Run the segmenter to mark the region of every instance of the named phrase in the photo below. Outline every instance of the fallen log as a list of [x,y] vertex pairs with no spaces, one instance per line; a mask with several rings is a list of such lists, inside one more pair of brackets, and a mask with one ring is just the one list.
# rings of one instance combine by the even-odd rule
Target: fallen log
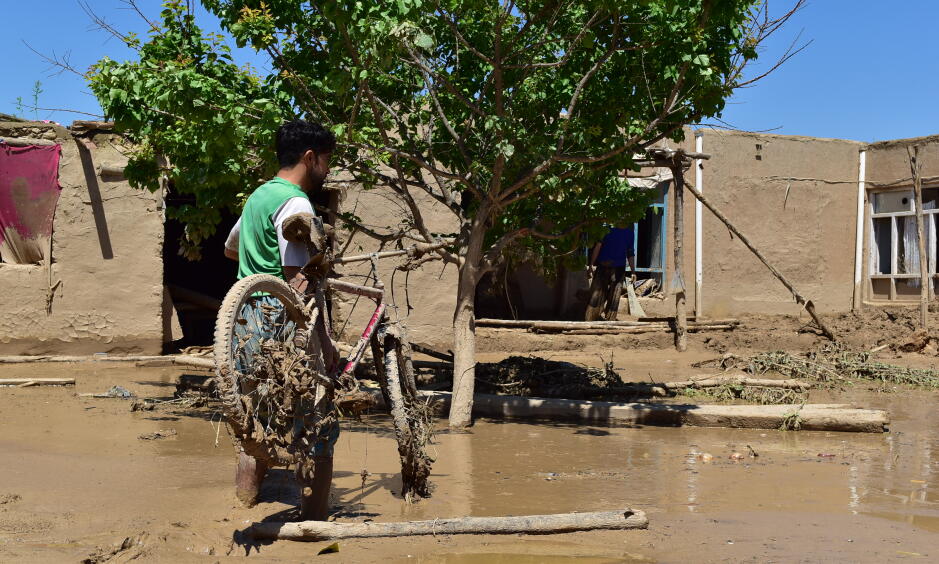
[[[535,327],[548,328],[573,329],[620,327],[631,327],[670,326],[670,321],[675,318],[663,318],[647,321],[558,321],[536,320],[511,320],[482,318],[475,321],[477,327],[527,328]],[[741,322],[737,319],[710,319],[691,322],[688,326],[720,324],[737,325]]]
[[149,360],[140,360],[135,362],[135,367],[167,367],[176,365],[172,357],[166,357],[162,358]]
[[[655,332],[673,332],[672,327],[655,325],[647,327],[616,327],[594,328],[567,330],[558,331],[535,328],[532,331],[536,333],[553,333],[560,332],[561,334],[580,335],[624,334],[637,334]],[[687,332],[712,331],[726,331],[733,330],[738,326],[730,324],[703,324],[701,325],[691,325],[687,327]]]
[[0,386],[20,386],[24,387],[33,386],[64,385],[75,385],[75,378],[8,378],[6,379],[0,379]]
[[59,355],[5,356],[0,357],[0,364],[36,363],[39,362],[126,362],[152,360],[156,360],[166,358],[165,356],[155,355],[119,356],[111,356],[103,354],[97,355],[71,356],[64,355],[60,356]]
[[177,365],[193,366],[198,367],[213,369],[215,368],[215,362],[213,358],[184,355],[177,355],[173,357],[173,363]]
[[[684,426],[773,429],[781,428],[795,417],[801,430],[860,432],[882,433],[890,422],[887,412],[882,410],[852,408],[844,404],[766,405],[712,405],[629,403],[476,394],[474,398],[473,415],[512,418],[544,418],[607,422],[613,424],[666,426]],[[444,412],[449,408],[450,393],[425,391],[421,393],[436,410]]]
[[747,377],[742,375],[736,376],[719,376],[715,377],[708,375],[700,378],[684,381],[657,383],[649,382],[625,383],[621,386],[610,387],[603,390],[613,394],[644,394],[659,397],[667,397],[674,396],[676,392],[688,389],[702,389],[719,387],[725,385],[736,385],[750,387],[789,389],[802,392],[812,388],[811,383],[793,379],[785,380],[761,379]]
[[42,355],[32,356],[0,356],[0,364],[38,363],[43,362],[136,362],[138,366],[165,366],[176,365],[193,366],[214,369],[214,360],[209,357],[200,357],[188,355],[130,355],[122,356],[96,355],[74,356]]
[[803,391],[812,387],[811,383],[794,379],[781,380],[767,379],[751,378],[741,375],[737,376],[730,376],[706,377],[685,381],[667,382],[653,385],[670,390],[675,390],[687,388],[701,388],[718,387],[724,385],[739,385],[759,387],[793,389]]
[[591,530],[610,530],[643,529],[648,527],[648,520],[644,511],[628,509],[618,511],[501,517],[467,517],[405,522],[379,522],[343,523],[316,521],[289,522],[268,522],[256,523],[247,529],[247,534],[256,539],[273,539],[307,541],[323,541],[353,538],[395,537],[425,535],[484,534],[555,534]]

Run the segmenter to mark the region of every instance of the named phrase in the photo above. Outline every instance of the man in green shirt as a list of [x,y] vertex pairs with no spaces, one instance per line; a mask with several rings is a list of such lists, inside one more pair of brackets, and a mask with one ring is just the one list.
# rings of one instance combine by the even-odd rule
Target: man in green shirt
[[[315,214],[309,196],[321,190],[329,171],[329,162],[336,143],[334,135],[317,123],[296,120],[282,124],[277,133],[275,143],[280,168],[275,177],[255,190],[247,200],[240,218],[225,241],[225,256],[238,261],[238,279],[261,273],[281,277],[301,292],[305,289],[306,279],[299,270],[310,260],[306,246],[283,239],[283,222],[296,213]],[[300,484],[305,491],[302,497],[301,512],[306,519],[326,520],[332,473],[332,450],[338,435],[338,427],[334,427],[316,440],[313,448],[314,476],[312,484]],[[255,504],[267,468],[265,464],[241,451],[236,474],[237,496],[249,505]],[[324,351],[328,365],[337,360],[334,351]],[[260,299],[273,301],[270,305],[279,306],[279,302],[269,297]]]

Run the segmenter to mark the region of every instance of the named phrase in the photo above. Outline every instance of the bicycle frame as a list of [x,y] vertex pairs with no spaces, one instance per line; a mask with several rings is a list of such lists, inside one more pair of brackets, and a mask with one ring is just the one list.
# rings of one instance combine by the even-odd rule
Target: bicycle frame
[[[306,305],[306,309],[311,312],[310,319],[315,319],[326,311],[325,305],[324,290],[329,289],[347,294],[368,297],[376,302],[376,307],[364,331],[349,356],[345,365],[338,374],[330,375],[330,379],[334,382],[341,381],[344,377],[352,374],[363,356],[366,347],[381,322],[386,310],[384,285],[381,281],[377,281],[375,286],[358,285],[333,278],[324,278],[323,282]],[[401,256],[410,256],[418,252],[423,253],[442,248],[450,243],[439,243],[420,247],[414,245],[408,249],[382,252],[364,255],[357,255],[336,259],[332,264],[348,264],[356,262]],[[329,324],[324,321],[324,325],[329,335]]]

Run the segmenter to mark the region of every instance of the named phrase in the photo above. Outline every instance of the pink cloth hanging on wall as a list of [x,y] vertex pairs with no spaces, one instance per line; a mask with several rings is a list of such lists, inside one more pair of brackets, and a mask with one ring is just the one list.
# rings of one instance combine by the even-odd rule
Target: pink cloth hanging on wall
[[54,213],[61,190],[58,180],[58,168],[61,151],[61,145],[19,147],[0,142],[0,258],[6,263],[32,264],[41,262],[45,256],[52,233]]

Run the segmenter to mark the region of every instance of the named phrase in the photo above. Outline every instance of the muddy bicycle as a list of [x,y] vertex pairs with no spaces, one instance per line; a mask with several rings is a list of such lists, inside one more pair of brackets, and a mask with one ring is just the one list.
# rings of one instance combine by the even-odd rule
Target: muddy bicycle
[[[334,265],[377,260],[396,257],[417,258],[445,245],[414,245],[407,249],[332,259],[323,224],[311,215],[299,214],[284,221],[284,238],[306,244],[312,258],[301,271],[307,280],[305,292],[300,293],[279,277],[259,273],[239,280],[228,292],[218,314],[214,345],[216,383],[225,416],[241,449],[269,467],[296,464],[296,476],[303,492],[313,483],[313,457],[332,445],[338,432],[338,419],[343,416],[356,416],[374,405],[377,398],[355,376],[356,368],[370,346],[382,399],[390,410],[402,466],[403,496],[406,500],[430,495],[429,473],[433,460],[424,452],[430,431],[429,407],[419,400],[410,348],[404,327],[390,318],[384,287],[376,273],[373,285],[358,285],[338,279],[331,270]],[[373,300],[375,308],[355,347],[340,361],[330,321],[329,295],[339,292]]]

